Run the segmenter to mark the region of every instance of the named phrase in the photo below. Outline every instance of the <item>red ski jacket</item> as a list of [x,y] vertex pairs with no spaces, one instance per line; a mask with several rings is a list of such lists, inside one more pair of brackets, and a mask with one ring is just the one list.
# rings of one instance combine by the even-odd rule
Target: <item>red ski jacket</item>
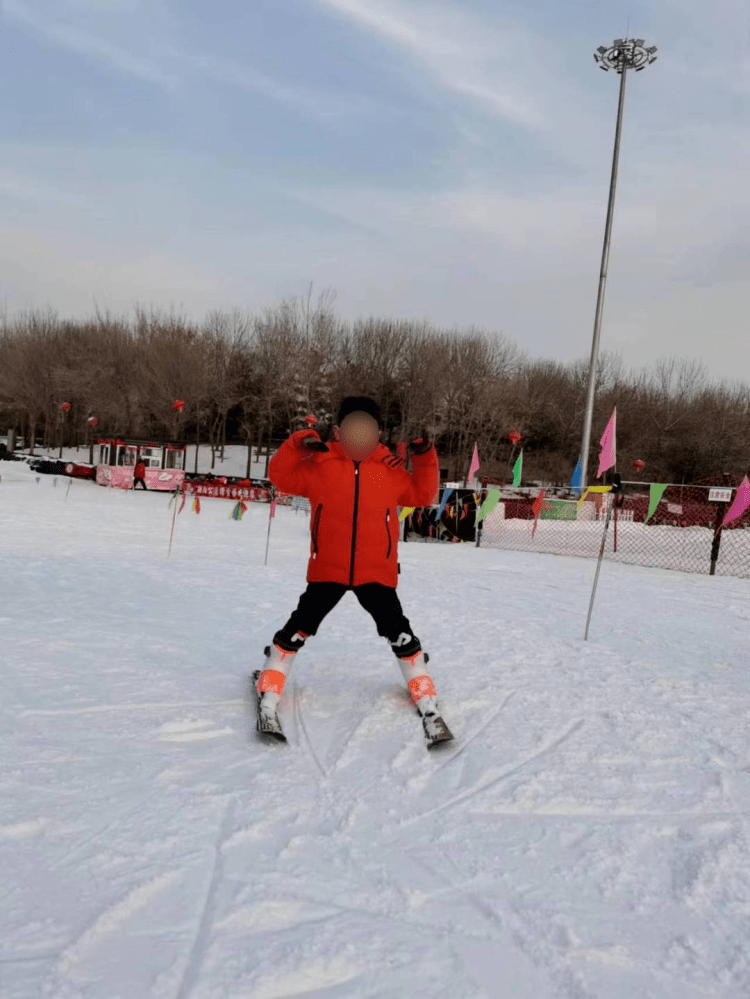
[[145,462],[141,460],[136,463],[134,470],[134,478],[145,477]]
[[432,504],[439,487],[439,463],[434,443],[424,455],[412,455],[413,473],[409,473],[403,463],[393,466],[383,463],[387,459],[394,460],[391,451],[380,442],[367,460],[355,462],[346,455],[337,441],[328,441],[329,452],[308,451],[300,442],[309,430],[302,430],[294,433],[282,444],[269,462],[268,476],[280,491],[309,498],[311,502],[311,551],[306,578],[308,582],[328,581],[354,586],[375,582],[395,588],[398,580],[397,546],[399,537],[398,506],[423,507]]

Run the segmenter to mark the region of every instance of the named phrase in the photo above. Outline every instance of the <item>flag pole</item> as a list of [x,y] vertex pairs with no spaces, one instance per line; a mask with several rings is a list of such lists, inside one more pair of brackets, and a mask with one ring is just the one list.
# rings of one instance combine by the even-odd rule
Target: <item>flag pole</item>
[[595,577],[590,603],[585,632],[584,640],[587,640],[589,628],[598,581],[606,540],[607,531],[614,500],[621,487],[619,474],[615,474],[611,492],[608,497],[613,502],[609,502],[607,512]]
[[172,539],[174,529],[177,510],[177,495],[181,485],[178,484],[173,495],[174,509],[172,525],[170,536],[168,552],[168,558],[171,553],[171,549]]
[[275,486],[272,484],[270,488],[270,503],[266,551],[264,565],[267,565],[268,550],[270,538],[271,521],[275,513]]

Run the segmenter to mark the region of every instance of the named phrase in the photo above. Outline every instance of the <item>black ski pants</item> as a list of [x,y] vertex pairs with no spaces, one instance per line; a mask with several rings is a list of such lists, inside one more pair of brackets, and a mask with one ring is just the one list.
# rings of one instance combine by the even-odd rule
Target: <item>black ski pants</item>
[[143,489],[148,491],[146,486],[145,479],[141,477],[137,477],[134,481],[133,489],[135,489],[139,483],[142,485]]
[[298,630],[310,636],[315,635],[322,621],[341,599],[347,590],[352,589],[363,608],[370,613],[376,625],[378,635],[386,638],[397,656],[411,655],[421,650],[419,638],[414,635],[409,622],[404,613],[395,588],[374,582],[353,587],[343,584],[331,582],[309,582],[287,624],[274,635],[274,642],[291,651],[301,648],[303,642],[291,640]]

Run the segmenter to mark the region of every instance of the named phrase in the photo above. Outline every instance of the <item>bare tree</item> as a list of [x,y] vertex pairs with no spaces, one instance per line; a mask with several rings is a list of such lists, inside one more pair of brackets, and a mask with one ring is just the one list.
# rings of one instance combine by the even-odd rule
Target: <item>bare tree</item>
[[[464,476],[475,441],[479,445],[483,473],[504,473],[515,455],[506,437],[512,428],[522,433],[527,477],[567,477],[578,455],[588,380],[587,358],[566,365],[547,359],[529,360],[511,340],[472,328],[443,330],[426,321],[369,318],[350,323],[336,317],[332,290],[313,298],[312,285],[304,297],[287,299],[257,315],[213,311],[199,327],[182,317],[137,307],[132,323],[97,310],[93,319],[60,321],[52,311],[0,317],[0,416],[25,432],[33,454],[38,427],[43,429],[45,445],[76,441],[94,414],[107,434],[184,435],[195,429],[197,465],[201,435],[208,435],[213,460],[226,443],[228,424],[238,429],[248,446],[248,475],[251,469],[252,448],[282,438],[311,411],[320,418],[319,431],[333,424],[338,404],[346,394],[369,394],[381,404],[386,442],[408,438],[425,426],[438,443],[441,460]],[[594,424],[603,426],[615,404],[618,408],[618,456],[623,463],[636,454],[646,460],[651,474],[672,482],[748,466],[747,441],[750,430],[750,387],[744,383],[709,385],[703,363],[674,357],[660,358],[654,371],[625,372],[620,355],[602,351],[597,364]],[[181,414],[171,407],[176,397],[186,400]],[[62,417],[61,402],[72,403],[68,416]]]
[[4,363],[0,373],[0,391],[11,407],[20,410],[23,416],[25,435],[33,456],[36,444],[37,428],[40,418],[45,418],[48,436],[55,400],[53,374],[55,367],[55,336],[58,320],[52,309],[45,312],[30,311],[19,316],[11,339],[6,343]]
[[[207,413],[207,423],[212,457],[211,468],[215,467],[216,453],[220,449],[222,461],[226,442],[226,427],[228,411],[243,398],[241,355],[247,344],[251,328],[251,318],[235,309],[229,314],[217,310],[209,314],[204,324],[203,330],[207,364],[205,373],[204,397],[211,401]],[[198,442],[196,448],[195,469],[197,473]]]

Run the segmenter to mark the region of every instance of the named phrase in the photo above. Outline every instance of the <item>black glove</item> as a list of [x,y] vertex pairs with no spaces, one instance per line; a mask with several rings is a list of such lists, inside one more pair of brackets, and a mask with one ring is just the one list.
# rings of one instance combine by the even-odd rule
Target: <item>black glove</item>
[[317,431],[310,429],[295,432],[295,446],[300,449],[318,451],[329,451],[328,445],[321,441]]
[[406,468],[405,461],[396,455],[389,453],[381,459],[382,463],[391,468]]
[[303,444],[308,450],[322,452],[330,451],[328,445],[319,439],[316,439],[311,437],[303,438]]
[[428,436],[427,431],[423,429],[420,436],[413,439],[409,444],[409,451],[413,454],[418,455],[425,454],[430,448],[432,444]]

